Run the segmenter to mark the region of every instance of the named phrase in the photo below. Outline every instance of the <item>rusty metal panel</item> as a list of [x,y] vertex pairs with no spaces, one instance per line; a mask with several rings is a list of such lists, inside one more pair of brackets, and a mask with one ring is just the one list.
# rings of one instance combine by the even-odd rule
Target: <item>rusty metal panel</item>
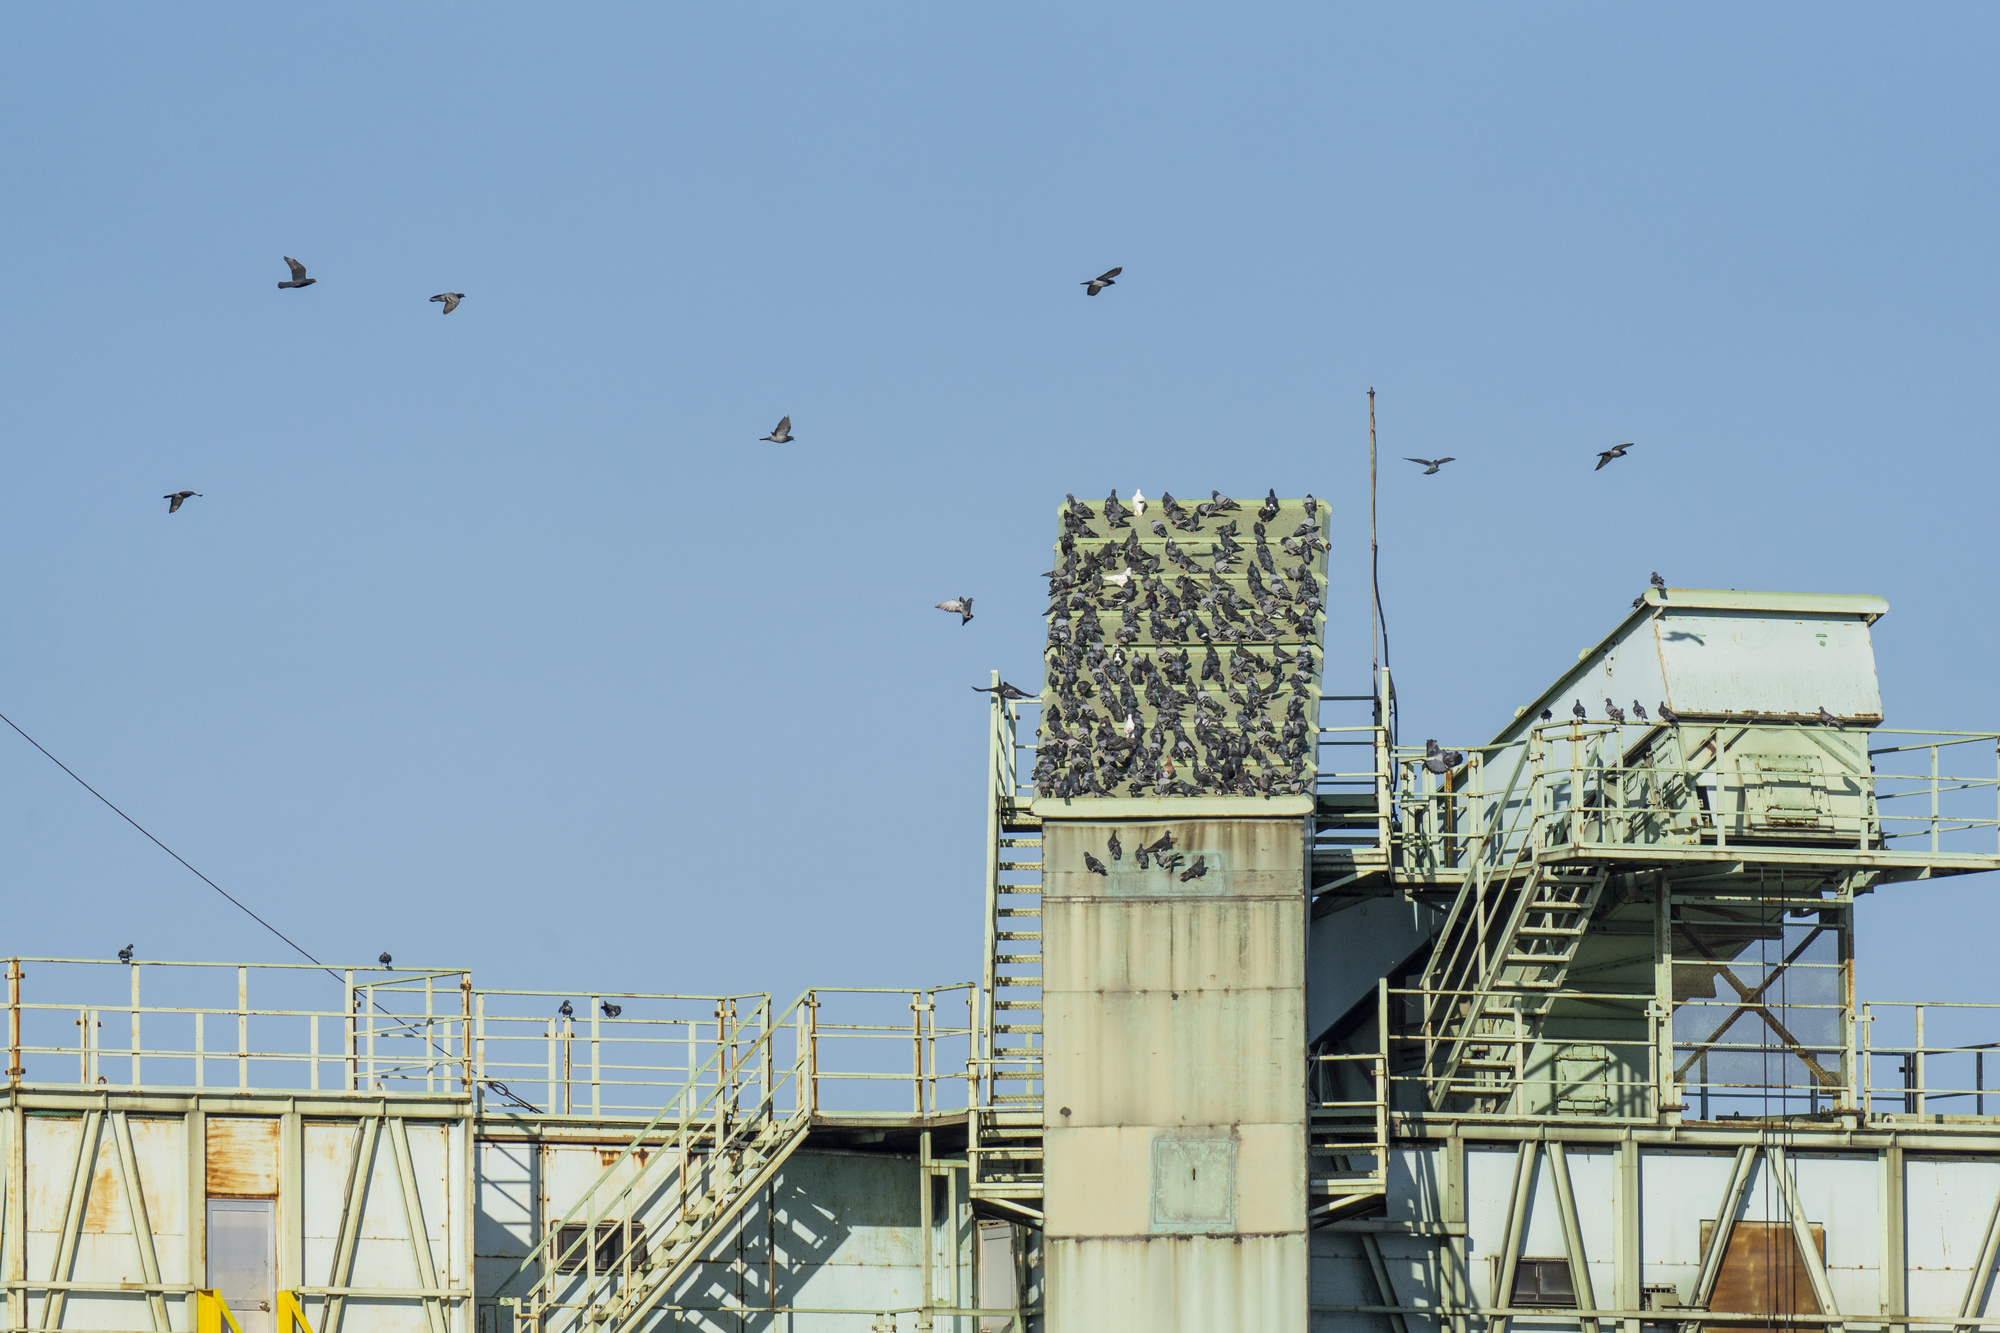
[[281,1121],[276,1118],[239,1118],[212,1116],[206,1119],[205,1191],[209,1197],[276,1197],[279,1192],[279,1154]]

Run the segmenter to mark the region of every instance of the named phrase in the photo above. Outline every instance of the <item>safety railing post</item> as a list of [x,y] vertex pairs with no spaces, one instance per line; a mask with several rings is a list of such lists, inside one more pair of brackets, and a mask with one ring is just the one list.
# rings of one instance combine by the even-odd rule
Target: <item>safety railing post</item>
[[18,1085],[26,1071],[22,1063],[22,1039],[21,1026],[22,992],[21,983],[25,976],[18,958],[8,959],[7,973],[9,1014],[9,1054],[7,1074],[9,1086]]
[[818,1002],[815,991],[808,991],[804,1004],[807,1011],[808,1035],[807,1048],[808,1086],[810,1090],[809,1113],[817,1115],[820,1105],[817,1016]]
[[1940,850],[1940,831],[1939,827],[1940,801],[1939,781],[1940,767],[1939,751],[1941,747],[1935,744],[1929,746],[1930,758],[1930,849],[1934,855]]
[[1912,1056],[1914,1083],[1914,1104],[1912,1109],[1915,1114],[1922,1115],[1927,1112],[1925,1031],[1925,1007],[1917,1004],[1914,1008],[1914,1039]]
[[127,965],[130,975],[130,1086],[136,1090],[142,1085],[141,990],[140,963],[134,962]]
[[249,1088],[248,1069],[248,1058],[249,1048],[247,1027],[248,1011],[247,1001],[248,979],[248,966],[239,966],[237,970],[238,988],[237,1019],[239,1089]]
[[[352,968],[344,970],[342,999],[344,1040],[343,1051],[345,1090],[356,1091],[358,1083],[357,1034],[355,1016],[357,999]],[[202,1059],[197,1056],[197,1085],[200,1085],[199,1072]],[[200,1020],[197,1016],[197,1036],[199,1045]]]

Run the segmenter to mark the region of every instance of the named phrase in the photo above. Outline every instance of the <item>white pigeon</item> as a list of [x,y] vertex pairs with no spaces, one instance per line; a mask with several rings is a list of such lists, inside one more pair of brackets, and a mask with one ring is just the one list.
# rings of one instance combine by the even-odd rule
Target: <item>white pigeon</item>
[[1129,711],[1121,726],[1122,734],[1129,739],[1137,729],[1137,723],[1135,718]]
[[1106,582],[1113,583],[1122,589],[1126,586],[1133,575],[1128,565],[1117,574],[1108,575],[1104,576]]
[[1148,502],[1142,492],[1135,487],[1132,496],[1132,506],[1136,515],[1144,516]]

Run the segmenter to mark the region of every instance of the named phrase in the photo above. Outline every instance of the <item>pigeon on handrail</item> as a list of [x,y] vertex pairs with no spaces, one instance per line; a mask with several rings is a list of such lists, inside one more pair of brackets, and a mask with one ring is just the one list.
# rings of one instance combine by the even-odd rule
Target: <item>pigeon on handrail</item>
[[1635,700],[1632,705],[1632,712],[1635,717],[1642,721],[1646,721],[1650,720],[1647,713],[1642,704]]
[[1607,696],[1605,703],[1608,716],[1616,723],[1623,724],[1626,720],[1625,712],[1614,705]]
[[936,604],[936,608],[954,614],[960,614],[962,626],[970,621],[973,617],[971,609],[973,598],[969,596],[962,596]]
[[1665,701],[1661,701],[1656,708],[1660,718],[1670,724],[1678,724],[1681,718]]
[[134,947],[131,943],[119,950],[117,955],[118,959],[121,963],[131,963],[134,957]]
[[1822,705],[1817,711],[1818,720],[1824,724],[1838,726],[1842,725],[1840,719],[1828,712]]
[[383,951],[378,956],[378,961],[381,965],[386,967],[392,965],[392,955],[387,951]]
[[1003,680],[997,685],[991,685],[983,687],[970,687],[976,692],[986,692],[996,694],[1003,700],[1011,701],[1026,700],[1035,697],[1019,690]]
[[1551,721],[1553,716],[1551,708],[1544,708],[1540,714],[1540,719],[1545,722]]
[[1587,720],[1587,711],[1579,699],[1573,702],[1572,715],[1579,720]]
[[600,1009],[606,1018],[617,1018],[622,1012],[622,1006],[608,1001],[600,1000]]
[[1453,750],[1447,751],[1441,750],[1434,738],[1426,741],[1426,757],[1424,763],[1426,770],[1437,775],[1444,775],[1464,763],[1464,753]]
[[572,1004],[568,999],[564,999],[559,1006],[557,1011],[560,1016],[566,1018],[574,1018],[574,1010]]

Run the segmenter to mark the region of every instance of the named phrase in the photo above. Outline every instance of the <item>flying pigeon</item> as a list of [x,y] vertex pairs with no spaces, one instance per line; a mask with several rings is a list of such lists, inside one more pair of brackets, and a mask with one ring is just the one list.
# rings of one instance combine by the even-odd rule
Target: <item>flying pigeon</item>
[[442,313],[447,315],[457,308],[459,304],[464,298],[465,293],[457,293],[448,292],[435,295],[428,299],[432,302],[442,302],[444,307]]
[[306,268],[298,261],[289,257],[285,257],[285,261],[290,268],[293,278],[289,281],[281,281],[276,285],[280,288],[302,288],[309,285],[313,285],[317,280],[306,276]]
[[119,950],[117,955],[118,959],[121,963],[129,963],[133,960],[134,954],[134,947],[131,943]]
[[789,443],[795,438],[791,432],[791,418],[787,414],[768,436],[759,438],[764,441],[776,443]]
[[1587,719],[1587,711],[1579,699],[1573,702],[1572,715],[1580,720]]
[[574,1017],[574,1010],[572,1004],[568,999],[564,999],[559,1006],[558,1011],[559,1015],[567,1019]]
[[1093,855],[1087,852],[1083,855],[1088,872],[1108,877],[1108,868]]
[[169,514],[177,512],[187,498],[202,498],[200,493],[185,490],[163,496],[170,501]]
[[954,614],[960,614],[962,618],[961,624],[969,623],[973,616],[971,609],[973,599],[969,596],[962,596],[936,604],[936,608]]
[[1115,284],[1114,280],[1122,271],[1122,265],[1107,271],[1099,277],[1082,283],[1087,289],[1086,295],[1095,296],[1104,288]]
[[976,692],[986,692],[996,694],[1003,700],[1011,701],[1026,700],[1034,697],[1003,681],[996,685],[991,685],[984,687],[971,687]]
[[1670,724],[1676,724],[1680,721],[1680,717],[1666,702],[1662,701],[1656,706],[1659,717]]
[[600,1010],[606,1018],[617,1018],[622,1012],[622,1006],[608,1001],[600,1000]]
[[1418,463],[1424,466],[1425,470],[1422,475],[1429,475],[1437,473],[1444,464],[1456,460],[1452,457],[1443,457],[1433,460],[1409,457],[1406,456],[1406,460]]
[[391,955],[388,951],[384,951],[378,955],[378,962],[383,966],[390,966],[393,960]]
[[1598,456],[1599,460],[1593,470],[1600,470],[1612,460],[1624,457],[1627,450],[1635,446],[1634,443],[1629,442],[1615,446],[1609,450],[1599,452]]

